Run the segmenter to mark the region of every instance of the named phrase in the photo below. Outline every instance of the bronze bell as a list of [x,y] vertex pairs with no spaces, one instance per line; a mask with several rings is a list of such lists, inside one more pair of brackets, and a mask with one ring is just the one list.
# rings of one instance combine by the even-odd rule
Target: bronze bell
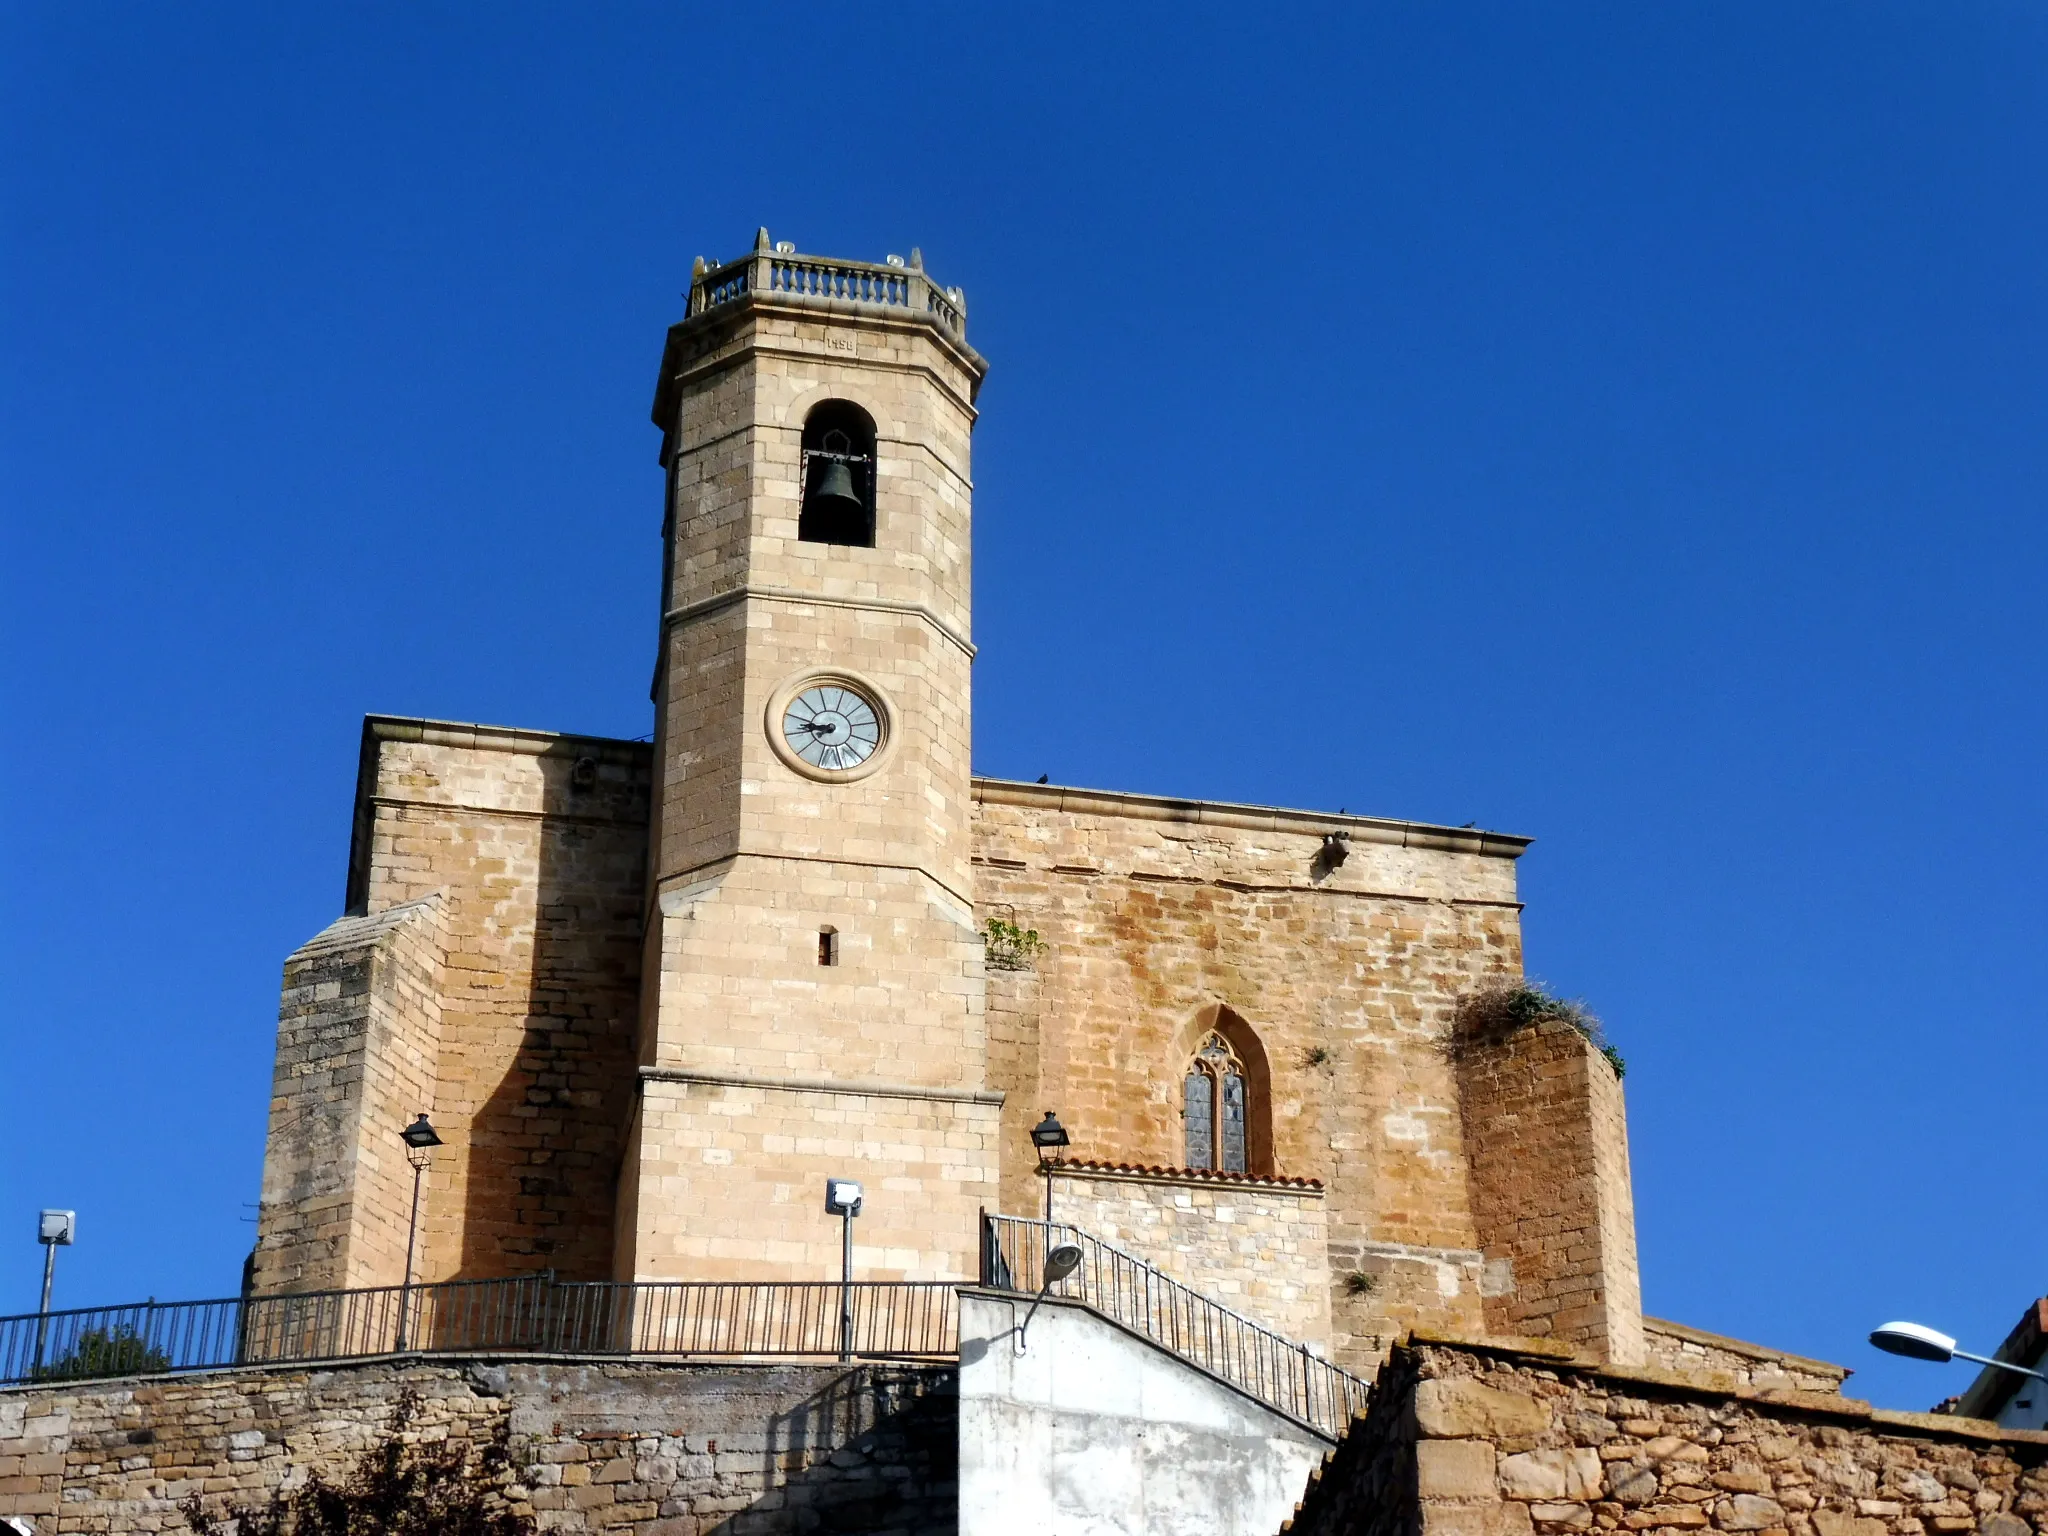
[[810,505],[822,512],[848,516],[864,515],[865,507],[857,490],[849,465],[841,459],[827,459],[810,496]]

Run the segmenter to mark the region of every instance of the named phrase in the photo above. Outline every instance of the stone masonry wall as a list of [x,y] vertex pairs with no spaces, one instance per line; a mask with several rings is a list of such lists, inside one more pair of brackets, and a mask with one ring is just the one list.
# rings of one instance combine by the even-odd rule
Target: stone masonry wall
[[368,917],[340,919],[286,960],[253,1280],[259,1292],[300,1291],[402,1283],[412,1172],[395,1131],[434,1102],[445,942],[439,897],[433,896]]
[[[634,1054],[651,752],[644,744],[375,717],[367,722],[350,896],[368,914],[441,892],[447,941],[440,1050],[431,1113],[444,1142],[428,1176],[418,1273],[426,1280],[496,1276],[552,1268],[565,1280],[610,1278],[616,1173],[634,1093]],[[367,1140],[398,1134],[394,1125],[365,1128]]]
[[[1487,978],[1521,973],[1514,859],[1524,840],[1464,831],[977,780],[976,913],[1036,931],[1047,946],[1026,971],[989,970],[990,1087],[1005,1091],[1000,1180],[1005,1209],[1031,1215],[1038,1199],[1028,1125],[1049,1106],[1071,1130],[1075,1158],[1174,1168],[1185,1162],[1179,1091],[1185,1064],[1220,1005],[1242,1019],[1263,1058],[1272,1167],[1252,1171],[1317,1179],[1326,1187],[1332,1356],[1355,1369],[1370,1369],[1389,1338],[1411,1324],[1481,1331],[1481,1245],[1467,1184],[1467,1136],[1455,1071],[1444,1050],[1458,998]],[[1401,1259],[1400,1283],[1357,1289],[1343,1277]],[[1326,831],[1352,835],[1348,860],[1331,870],[1318,857]]]
[[1322,1190],[1221,1177],[1213,1179],[1055,1164],[1051,1172],[1055,1221],[1069,1223],[1152,1263],[1182,1283],[1296,1342],[1326,1350],[1330,1334],[1327,1224]]
[[1696,1374],[1709,1371],[1739,1387],[1759,1391],[1790,1390],[1838,1394],[1850,1371],[1843,1366],[1773,1350],[1662,1319],[1644,1317],[1647,1364],[1657,1368]]
[[1286,1529],[1295,1536],[1561,1536],[1579,1532],[1758,1533],[1762,1536],[2035,1536],[2048,1531],[2048,1433],[2002,1430],[1984,1421],[1881,1411],[1834,1394],[1738,1387],[1732,1374],[1605,1367],[1587,1357],[1505,1345],[1419,1339],[1395,1351],[1375,1385],[1371,1409],[1327,1460]]
[[211,1517],[301,1484],[313,1469],[340,1483],[363,1453],[389,1436],[403,1394],[414,1394],[418,1407],[400,1437],[411,1442],[465,1441],[478,1447],[506,1434],[512,1469],[501,1486],[505,1507],[532,1515],[541,1531],[634,1533],[638,1536],[773,1536],[788,1531],[952,1533],[957,1529],[957,1396],[953,1370],[939,1367],[651,1366],[451,1362],[211,1375],[0,1392],[0,1513],[30,1516],[38,1534],[183,1532],[179,1504],[198,1493]]
[[1541,1336],[1571,1341],[1619,1363],[1640,1363],[1645,1357],[1625,1122],[1620,1083],[1612,1068],[1586,1038],[1562,1023],[1544,1022],[1501,1041],[1472,1045],[1459,1052],[1460,1099],[1471,1158],[1472,1207],[1480,1246],[1489,1259],[1507,1262],[1485,1300],[1487,1329],[1498,1334]]

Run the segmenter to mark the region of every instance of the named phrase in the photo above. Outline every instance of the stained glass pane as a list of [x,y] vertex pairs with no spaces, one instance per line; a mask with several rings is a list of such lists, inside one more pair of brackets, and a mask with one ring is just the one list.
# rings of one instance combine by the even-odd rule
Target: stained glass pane
[[1184,1081],[1184,1110],[1186,1166],[1191,1169],[1208,1169],[1214,1166],[1213,1135],[1213,1079],[1205,1072],[1197,1070],[1188,1073]]
[[1246,1082],[1243,1076],[1233,1071],[1223,1078],[1222,1169],[1229,1172],[1248,1172],[1246,1133]]

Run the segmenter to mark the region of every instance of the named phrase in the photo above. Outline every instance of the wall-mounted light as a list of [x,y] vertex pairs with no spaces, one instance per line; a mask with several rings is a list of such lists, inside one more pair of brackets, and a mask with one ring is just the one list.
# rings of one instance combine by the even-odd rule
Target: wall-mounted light
[[1075,1244],[1061,1244],[1050,1249],[1047,1253],[1043,1265],[1041,1286],[1016,1336],[1015,1350],[1017,1354],[1025,1354],[1028,1329],[1042,1300],[1052,1286],[1066,1279],[1080,1266],[1084,1258],[1083,1250]]

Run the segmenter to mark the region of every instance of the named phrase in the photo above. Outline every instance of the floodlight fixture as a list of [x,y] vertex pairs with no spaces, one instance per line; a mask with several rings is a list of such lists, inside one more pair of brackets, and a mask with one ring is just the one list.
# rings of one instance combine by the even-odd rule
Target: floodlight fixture
[[860,1214],[863,1202],[863,1187],[855,1180],[829,1177],[826,1182],[826,1212],[842,1217],[842,1269],[840,1335],[840,1360],[848,1362],[852,1359],[854,1330],[852,1221]]
[[53,1287],[56,1247],[73,1245],[76,1232],[76,1214],[74,1210],[42,1209],[38,1218],[38,1241],[44,1246],[45,1256],[33,1369],[40,1374],[47,1340],[48,1318]]

